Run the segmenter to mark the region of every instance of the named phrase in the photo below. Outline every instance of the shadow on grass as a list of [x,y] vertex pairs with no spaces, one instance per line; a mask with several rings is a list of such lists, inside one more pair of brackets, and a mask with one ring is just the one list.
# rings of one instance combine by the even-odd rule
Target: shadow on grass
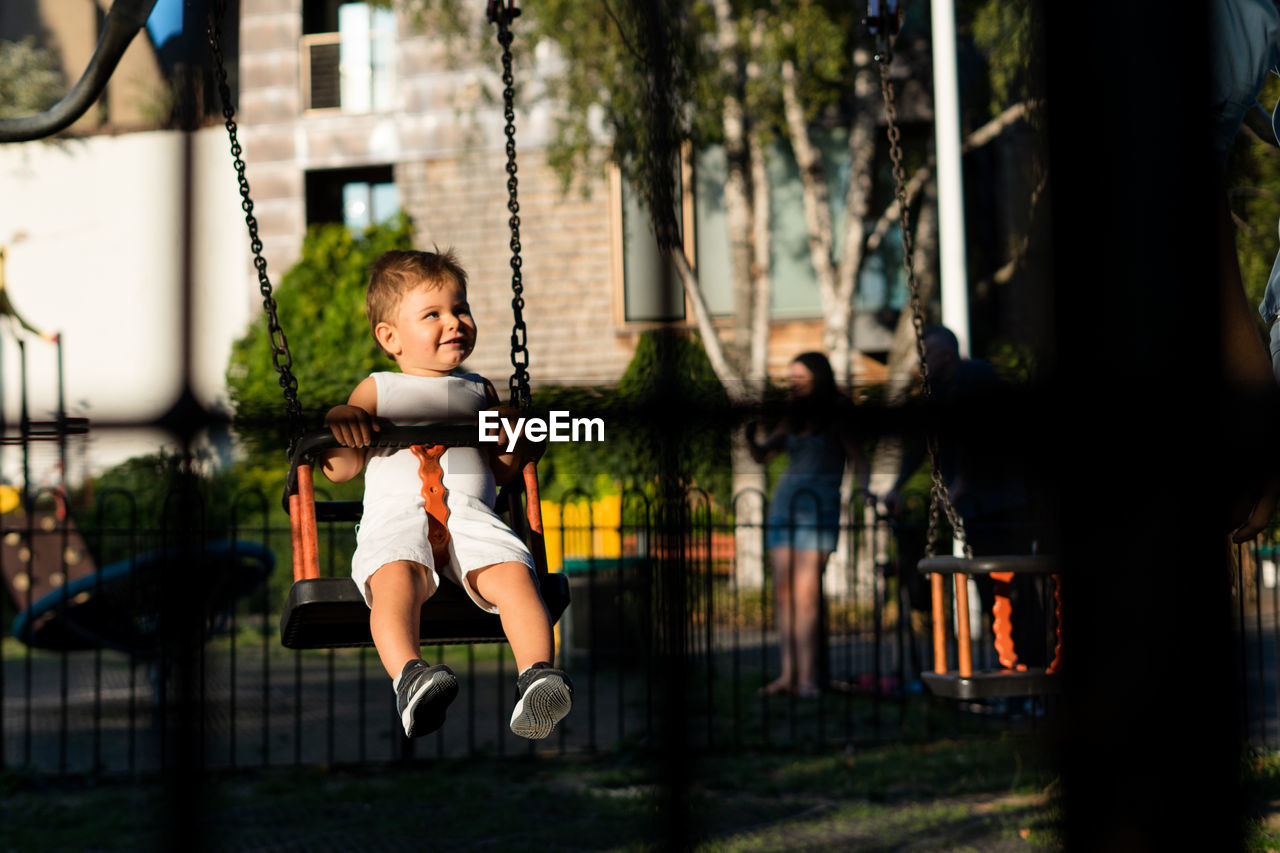
[[436,761],[378,767],[208,773],[185,780],[47,780],[10,771],[0,776],[0,850],[175,850],[261,851],[579,850],[1045,850],[1059,847],[1052,770],[1042,745],[1029,738],[1006,736],[908,745],[887,745],[857,750],[763,751],[677,755],[635,750],[605,755]]

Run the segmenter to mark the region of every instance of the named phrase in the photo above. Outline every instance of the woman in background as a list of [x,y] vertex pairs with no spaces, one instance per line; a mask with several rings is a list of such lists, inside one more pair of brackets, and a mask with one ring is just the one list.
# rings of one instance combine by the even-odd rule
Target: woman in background
[[840,518],[840,487],[847,459],[853,463],[858,486],[866,489],[870,472],[865,455],[851,438],[852,403],[838,392],[830,362],[821,352],[807,352],[797,356],[789,366],[790,401],[783,418],[763,442],[757,442],[754,423],[747,424],[746,436],[753,458],[762,464],[780,452],[786,452],[787,464],[775,487],[766,522],[766,540],[775,583],[778,628],[781,647],[781,676],[761,689],[764,695],[789,694],[810,698],[820,694],[817,669],[823,568],[836,547]]

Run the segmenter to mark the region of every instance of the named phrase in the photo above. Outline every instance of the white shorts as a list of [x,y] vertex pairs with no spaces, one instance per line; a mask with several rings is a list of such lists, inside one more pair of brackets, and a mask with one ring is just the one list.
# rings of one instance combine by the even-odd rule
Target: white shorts
[[523,562],[536,580],[536,572],[531,554],[527,547],[490,507],[478,498],[451,494],[447,500],[449,515],[447,520],[449,561],[442,569],[435,566],[433,553],[427,538],[428,518],[420,503],[404,502],[390,513],[367,510],[357,529],[357,545],[352,561],[352,577],[367,603],[372,599],[368,581],[379,568],[394,561],[409,561],[426,566],[432,582],[432,593],[439,587],[441,573],[464,589],[477,606],[488,612],[498,613],[497,607],[479,595],[467,576],[478,570],[503,562]]

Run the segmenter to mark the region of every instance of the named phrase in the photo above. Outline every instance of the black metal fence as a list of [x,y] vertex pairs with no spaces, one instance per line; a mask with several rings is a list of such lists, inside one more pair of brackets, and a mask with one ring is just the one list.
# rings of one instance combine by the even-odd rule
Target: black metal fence
[[1233,588],[1234,619],[1238,627],[1237,638],[1238,661],[1222,662],[1237,672],[1242,729],[1249,743],[1258,749],[1273,750],[1280,748],[1280,682],[1277,665],[1280,660],[1280,635],[1276,630],[1277,616],[1280,612],[1280,580],[1277,576],[1277,567],[1280,563],[1280,534],[1273,528],[1258,541],[1234,548],[1232,564],[1235,570],[1228,579],[1207,572],[1206,582],[1230,583]]
[[[177,527],[102,529],[82,519],[79,531],[56,510],[4,526],[0,559],[11,595],[4,614],[19,636],[5,636],[0,681],[0,755],[4,765],[55,774],[160,772],[171,766],[233,768],[396,761],[413,758],[589,751],[676,744],[689,748],[837,745],[887,738],[924,738],[1015,725],[1035,726],[1055,709],[1052,697],[960,703],[930,697],[919,676],[934,665],[927,589],[900,545],[923,531],[897,525],[858,502],[844,514],[839,548],[825,566],[819,669],[823,690],[817,698],[759,693],[778,673],[779,637],[760,495],[740,495],[730,514],[697,492],[668,512],[640,493],[593,501],[580,494],[546,510],[548,551],[554,568],[568,574],[573,602],[557,626],[559,655],[576,686],[574,710],[550,740],[531,744],[506,728],[514,697],[515,665],[506,646],[494,644],[427,647],[423,655],[457,670],[463,687],[442,730],[413,743],[401,737],[389,681],[372,649],[289,651],[280,645],[277,619],[291,581],[289,531],[274,523],[268,500],[246,493],[233,501],[231,527],[217,534]],[[1238,550],[1239,660],[1223,663],[1239,670],[1244,730],[1258,747],[1280,743],[1277,546],[1270,540]],[[335,527],[322,531],[324,572],[345,575],[354,531]],[[975,668],[998,668],[977,592],[969,597]],[[79,550],[120,558],[76,578]],[[274,570],[245,581],[242,562],[268,563],[275,554]],[[1040,590],[1045,632],[1053,633],[1050,590]],[[955,661],[954,633],[948,625],[949,659]]]

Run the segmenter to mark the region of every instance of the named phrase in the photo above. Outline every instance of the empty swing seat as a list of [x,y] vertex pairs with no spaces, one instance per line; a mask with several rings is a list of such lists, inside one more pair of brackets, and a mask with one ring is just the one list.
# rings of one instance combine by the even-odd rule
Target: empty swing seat
[[[931,575],[934,671],[921,674],[923,681],[935,696],[960,700],[1043,695],[1059,692],[1062,661],[1062,628],[1061,579],[1057,562],[1053,557],[1041,555],[1020,555],[966,558],[945,556],[924,558],[918,565],[920,573]],[[1052,662],[1046,667],[1028,667],[1018,663],[1012,637],[1012,607],[1008,597],[997,591],[993,608],[994,644],[1001,667],[997,669],[974,671],[972,661],[967,579],[970,574],[987,574],[995,581],[1010,582],[1016,574],[1037,574],[1051,577],[1054,585],[1055,641]],[[948,664],[944,575],[955,577],[955,610],[962,617],[956,619],[957,669],[951,670]]]
[[[341,446],[327,430],[307,434],[295,448],[286,485],[286,508],[290,514],[294,556],[294,578],[280,622],[282,645],[294,649],[372,646],[368,607],[351,577],[320,577],[318,567],[318,522],[358,522],[362,512],[362,501],[316,501],[314,495],[312,468],[322,452]],[[440,587],[422,607],[420,637],[422,645],[506,642],[499,616],[481,611],[459,586],[442,578]],[[543,601],[553,622],[558,620],[570,602],[568,579],[547,569],[537,485],[535,462],[528,462],[522,477],[502,489],[497,506],[508,508],[511,528],[524,538],[534,558]],[[374,447],[405,448],[414,446],[477,447],[478,443],[475,425],[436,424],[410,427],[386,427],[375,435]],[[525,492],[525,506],[521,507],[520,492]]]

